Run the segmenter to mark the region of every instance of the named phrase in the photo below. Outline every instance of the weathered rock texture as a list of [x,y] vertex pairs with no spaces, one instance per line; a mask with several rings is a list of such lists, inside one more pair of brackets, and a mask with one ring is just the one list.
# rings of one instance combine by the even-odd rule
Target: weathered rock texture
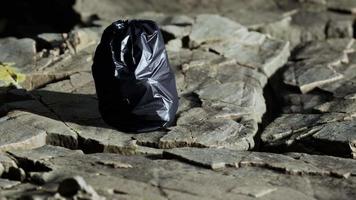
[[[65,77],[57,81],[46,84],[39,89],[28,92],[24,100],[6,102],[3,108],[4,112],[15,111],[21,116],[31,115],[31,123],[40,131],[31,137],[34,142],[33,147],[40,145],[39,138],[44,146],[44,141],[74,149],[79,147],[91,152],[120,152],[124,154],[133,154],[147,151],[138,145],[163,148],[169,148],[189,146],[200,147],[223,147],[240,150],[247,150],[254,147],[253,137],[256,136],[258,124],[266,110],[263,94],[263,89],[269,76],[286,63],[289,55],[288,43],[268,37],[260,33],[248,31],[245,27],[231,20],[215,15],[199,15],[194,18],[185,18],[181,19],[190,22],[179,26],[169,22],[167,17],[164,33],[173,36],[172,40],[182,41],[185,37],[189,42],[189,46],[168,52],[173,66],[176,72],[181,104],[176,125],[167,132],[163,133],[146,133],[144,139],[139,135],[123,133],[108,128],[102,121],[98,112],[93,81],[90,71],[86,68],[74,68],[75,64],[89,58],[73,55],[70,63],[64,63],[58,70],[62,73],[62,68],[70,70]],[[22,122],[26,123],[24,118],[11,118],[4,121],[4,125]],[[176,34],[175,29],[187,29],[180,34]],[[48,126],[35,126],[36,120]],[[226,28],[230,32],[222,32],[217,30]],[[53,72],[55,67],[51,66],[46,69]],[[7,145],[15,141],[8,141],[2,138]],[[175,17],[172,21],[180,19]],[[96,148],[90,148],[95,144]],[[3,147],[7,150],[11,147]]]
[[355,64],[354,56],[355,48],[354,39],[329,39],[325,41],[312,42],[302,45],[292,58],[282,75],[282,85],[274,90],[280,90],[279,95],[285,105],[283,109],[284,113],[273,122],[267,126],[261,137],[263,142],[268,149],[273,148],[281,150],[321,153],[338,156],[355,158],[355,105],[354,100],[355,88],[353,84],[355,73],[353,69]]
[[[221,1],[209,0],[139,1],[109,0],[97,1],[77,0],[73,8],[80,14],[83,27],[77,26],[67,33],[41,33],[35,37],[19,39],[14,37],[0,38],[0,199],[247,199],[319,199],[355,199],[356,175],[356,122],[354,118],[356,111],[356,45],[354,41],[354,16],[356,5],[353,0],[317,0],[291,1],[261,0],[245,1],[225,0]],[[120,132],[106,125],[98,112],[94,84],[91,73],[92,56],[103,29],[120,15],[124,17],[152,19],[159,23],[165,40],[170,63],[175,73],[180,102],[175,125],[164,131],[137,134]]]

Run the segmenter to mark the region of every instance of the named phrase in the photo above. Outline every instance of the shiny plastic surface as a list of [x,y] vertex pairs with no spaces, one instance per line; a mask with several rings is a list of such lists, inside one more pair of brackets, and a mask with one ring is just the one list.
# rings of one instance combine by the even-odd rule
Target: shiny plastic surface
[[106,28],[102,36],[101,41],[96,50],[93,63],[92,70],[99,102],[99,110],[105,122],[110,125],[122,131],[139,132],[152,131],[169,126],[174,120],[178,105],[178,98],[174,74],[170,66],[164,44],[164,41],[161,33],[155,22],[148,20],[136,20],[124,21],[120,20],[113,23]]

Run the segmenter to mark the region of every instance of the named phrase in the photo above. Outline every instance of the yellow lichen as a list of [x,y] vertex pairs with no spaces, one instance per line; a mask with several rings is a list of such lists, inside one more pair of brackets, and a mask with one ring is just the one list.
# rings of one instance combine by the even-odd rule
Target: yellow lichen
[[26,76],[18,71],[17,69],[13,67],[14,63],[1,63],[0,61],[0,80],[4,85],[2,86],[14,85],[18,87],[19,87],[20,83],[24,81],[26,78]]

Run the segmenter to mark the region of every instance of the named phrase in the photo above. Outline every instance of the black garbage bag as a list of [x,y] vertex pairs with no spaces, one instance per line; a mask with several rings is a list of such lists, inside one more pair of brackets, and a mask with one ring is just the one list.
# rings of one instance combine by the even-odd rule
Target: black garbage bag
[[99,104],[99,110],[104,121],[108,124],[120,130],[130,132],[143,132],[155,130],[169,126],[173,122],[178,106],[178,98],[174,74],[170,66],[164,44],[164,42],[161,32],[155,22],[148,20],[131,20],[127,21],[120,20],[113,23],[105,29],[100,42],[96,50],[92,67],[92,73],[94,78]]

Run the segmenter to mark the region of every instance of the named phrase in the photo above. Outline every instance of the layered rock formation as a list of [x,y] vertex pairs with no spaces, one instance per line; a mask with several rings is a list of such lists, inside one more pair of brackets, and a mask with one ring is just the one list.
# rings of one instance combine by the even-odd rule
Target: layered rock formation
[[[42,33],[33,38],[18,39],[13,37],[0,38],[0,176],[0,196],[5,199],[235,199],[284,199],[287,195],[292,199],[354,199],[356,183],[355,100],[355,47],[353,36],[353,16],[355,4],[351,1],[258,1],[240,2],[225,0],[216,5],[214,0],[168,2],[154,1],[149,5],[142,1],[131,2],[106,0],[101,2],[99,7],[94,1],[76,1],[74,9],[81,14],[82,22],[96,27],[77,27],[68,33]],[[92,56],[105,25],[117,18],[117,11],[120,15],[136,18],[152,19],[158,22],[164,36],[170,63],[175,72],[180,101],[175,125],[167,130],[136,134],[117,131],[104,123],[97,109],[97,100],[91,72]],[[143,10],[160,11],[164,13],[149,12],[136,13]],[[94,14],[102,20],[92,21]],[[196,14],[190,13],[197,4]]]

